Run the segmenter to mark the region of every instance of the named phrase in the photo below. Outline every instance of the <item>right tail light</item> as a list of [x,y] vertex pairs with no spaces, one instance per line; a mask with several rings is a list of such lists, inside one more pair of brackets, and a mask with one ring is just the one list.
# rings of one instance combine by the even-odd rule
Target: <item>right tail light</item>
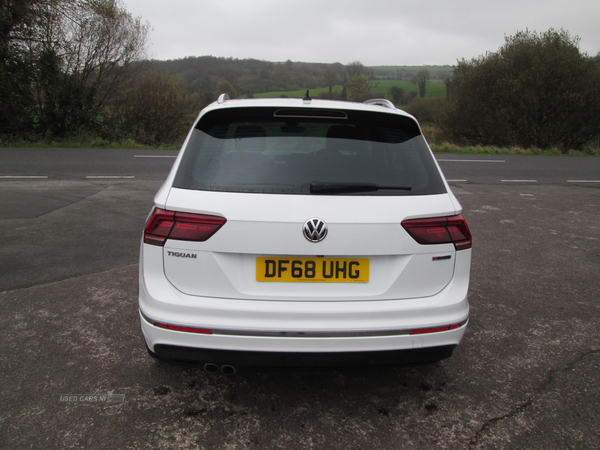
[[457,216],[405,220],[401,224],[411,237],[420,244],[427,245],[453,243],[456,250],[464,250],[472,247],[472,237],[466,221],[462,215],[455,215]]

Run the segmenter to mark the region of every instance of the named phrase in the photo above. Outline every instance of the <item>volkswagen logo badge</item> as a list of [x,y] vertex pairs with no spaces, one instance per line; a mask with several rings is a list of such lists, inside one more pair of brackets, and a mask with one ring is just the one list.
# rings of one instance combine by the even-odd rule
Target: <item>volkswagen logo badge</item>
[[316,218],[311,218],[304,223],[303,228],[303,233],[306,239],[311,242],[316,243],[321,241],[327,236],[328,228],[326,223],[322,219]]

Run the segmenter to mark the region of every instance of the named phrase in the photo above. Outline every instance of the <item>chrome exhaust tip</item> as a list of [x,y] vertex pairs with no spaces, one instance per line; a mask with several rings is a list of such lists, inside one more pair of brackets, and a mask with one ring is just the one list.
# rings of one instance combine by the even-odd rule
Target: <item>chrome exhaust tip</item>
[[235,374],[237,370],[235,366],[227,365],[222,365],[221,368],[221,373],[225,375],[233,375]]
[[206,363],[204,366],[204,370],[209,373],[217,373],[219,370],[219,366],[213,363]]

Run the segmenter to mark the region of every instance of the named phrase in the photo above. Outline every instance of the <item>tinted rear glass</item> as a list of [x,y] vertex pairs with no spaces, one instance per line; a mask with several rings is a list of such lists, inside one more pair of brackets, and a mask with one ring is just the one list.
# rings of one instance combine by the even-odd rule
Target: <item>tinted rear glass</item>
[[378,185],[382,189],[363,192],[353,192],[352,195],[412,195],[439,194],[447,192],[436,166],[416,123],[412,119],[397,115],[368,112],[306,109],[306,115],[300,109],[270,108],[229,108],[210,112],[203,117],[193,131],[174,181],[174,186],[179,188],[212,191],[293,194],[311,194],[310,183],[361,184]]

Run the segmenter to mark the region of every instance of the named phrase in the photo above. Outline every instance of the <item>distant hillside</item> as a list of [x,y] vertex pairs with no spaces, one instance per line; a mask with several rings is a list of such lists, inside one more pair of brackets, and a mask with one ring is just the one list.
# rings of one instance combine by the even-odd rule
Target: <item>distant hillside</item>
[[[327,88],[328,84],[325,77],[326,72],[335,74],[333,86],[340,86],[348,76],[344,65],[337,63],[328,64],[318,63],[293,62],[289,60],[285,62],[272,62],[253,59],[239,59],[208,56],[203,56],[163,61],[151,61],[152,65],[160,71],[181,78],[191,94],[200,93],[205,99],[217,95],[217,85],[224,80],[230,84],[235,91],[235,96],[242,97],[268,93],[283,93]],[[377,91],[377,80],[386,94],[390,86],[383,80],[395,80],[405,86],[419,70],[426,69],[430,72],[430,84],[442,83],[445,77],[452,74],[453,66],[376,66],[371,68],[375,77],[374,91]],[[434,96],[445,96],[445,88],[443,92],[436,89]]]
[[220,80],[228,81],[235,89],[238,96],[252,95],[257,93],[273,91],[289,91],[318,88],[326,85],[324,75],[327,70],[334,70],[341,75],[344,71],[344,66],[339,63],[330,64],[293,62],[289,61],[281,63],[271,62],[252,59],[238,59],[207,56],[191,57],[176,60],[160,61],[152,61],[153,65],[161,71],[181,76],[189,87],[190,92],[213,92]]

